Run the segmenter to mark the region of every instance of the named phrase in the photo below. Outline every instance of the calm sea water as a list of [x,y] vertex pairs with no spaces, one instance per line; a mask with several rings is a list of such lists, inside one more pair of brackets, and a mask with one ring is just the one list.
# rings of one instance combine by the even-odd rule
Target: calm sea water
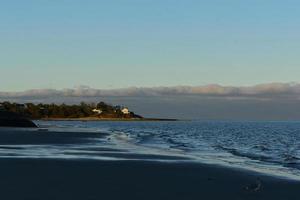
[[219,164],[234,167],[238,167],[293,178],[300,179],[300,122],[214,122],[192,121],[164,122],[47,122],[36,121],[43,128],[37,130],[0,128],[0,157],[18,157],[80,159],[93,159],[112,160],[116,159],[151,160],[170,162],[202,162]]

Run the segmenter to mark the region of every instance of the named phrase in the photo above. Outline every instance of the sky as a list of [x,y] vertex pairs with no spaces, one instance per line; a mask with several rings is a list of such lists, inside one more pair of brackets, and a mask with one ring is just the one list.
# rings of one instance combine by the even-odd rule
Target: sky
[[106,89],[137,87],[177,86],[182,85],[194,86],[212,84],[243,86],[274,82],[299,82],[300,64],[299,54],[300,46],[300,1],[294,0],[205,0],[109,0],[105,1],[99,0],[0,0],[0,91],[14,92],[32,89],[55,89],[72,88],[76,86],[85,85],[95,88]]

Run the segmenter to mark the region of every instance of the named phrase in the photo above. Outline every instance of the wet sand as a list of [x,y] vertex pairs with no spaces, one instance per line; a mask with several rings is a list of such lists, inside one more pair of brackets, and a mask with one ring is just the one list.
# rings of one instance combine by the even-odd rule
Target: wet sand
[[[10,156],[10,158],[0,158],[0,199],[9,200],[95,200],[103,199],[108,200],[126,199],[131,200],[169,200],[198,200],[202,199],[213,200],[227,199],[238,200],[286,200],[299,199],[300,193],[300,182],[273,177],[249,171],[218,166],[196,163],[182,157],[149,154],[138,154],[118,149],[114,149],[109,146],[102,146],[101,138],[105,139],[107,135],[102,133],[60,132],[42,132],[32,129],[10,129],[2,128],[0,136],[0,147],[3,151],[1,156]],[[15,157],[27,149],[21,145],[44,145],[57,145],[55,150],[67,157],[77,155],[78,159],[72,159],[21,158]],[[89,158],[95,155],[99,157],[104,157],[124,159],[139,159],[134,161],[105,161],[79,158]],[[96,136],[97,140],[97,146],[87,146]],[[16,153],[16,155],[7,154],[7,150]],[[153,160],[164,160],[167,162],[158,162]],[[67,145],[72,143],[72,148]]]
[[268,176],[248,171],[233,169],[212,165],[189,163],[191,162],[169,163],[165,163],[149,161],[106,161],[84,160],[28,159],[19,159],[15,158],[5,159],[0,159],[0,187],[1,189],[0,198],[10,200],[41,200],[54,200],[58,199],[65,200],[82,200],[103,199],[107,200],[112,199],[116,200],[123,199],[137,200],[146,199],[152,200],[167,199],[193,200],[206,199],[211,200],[218,199],[248,200],[246,199],[277,200],[282,200],[299,199],[300,193],[300,182],[291,181]]

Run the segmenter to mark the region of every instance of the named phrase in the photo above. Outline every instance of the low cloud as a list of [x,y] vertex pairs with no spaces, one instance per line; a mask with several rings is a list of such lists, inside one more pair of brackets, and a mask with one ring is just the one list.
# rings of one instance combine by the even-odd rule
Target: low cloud
[[76,87],[72,89],[66,89],[58,90],[50,89],[30,90],[22,92],[0,92],[0,101],[11,101],[23,103],[29,102],[40,103],[59,103],[76,104],[82,101],[89,102],[97,102],[102,101],[116,105],[125,105],[135,112],[146,117],[157,117],[168,118],[191,119],[214,120],[300,120],[300,84],[296,83],[271,83],[246,87],[224,86],[218,85],[194,86],[158,87],[140,88],[134,87],[130,88],[107,90],[96,89],[85,86]]
[[134,87],[119,89],[103,90],[105,89],[96,89],[86,86],[81,86],[70,89],[54,90],[56,89],[36,89],[20,92],[0,92],[0,98],[20,98],[24,97],[37,98],[43,98],[60,96],[61,97],[143,97],[178,96],[192,95],[207,97],[216,97],[239,98],[259,98],[263,99],[274,98],[287,98],[300,99],[300,83],[270,83],[268,84],[263,84],[245,87],[229,86],[223,86],[215,84],[202,86],[185,86],[163,87]]

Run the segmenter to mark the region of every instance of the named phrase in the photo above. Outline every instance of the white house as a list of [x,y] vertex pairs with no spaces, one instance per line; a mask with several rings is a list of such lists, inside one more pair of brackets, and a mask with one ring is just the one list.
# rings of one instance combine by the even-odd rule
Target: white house
[[92,110],[94,113],[101,114],[102,112],[102,110],[98,109],[97,110],[96,108]]
[[124,108],[120,111],[124,114],[130,114],[130,113],[129,109],[125,107],[126,108]]

